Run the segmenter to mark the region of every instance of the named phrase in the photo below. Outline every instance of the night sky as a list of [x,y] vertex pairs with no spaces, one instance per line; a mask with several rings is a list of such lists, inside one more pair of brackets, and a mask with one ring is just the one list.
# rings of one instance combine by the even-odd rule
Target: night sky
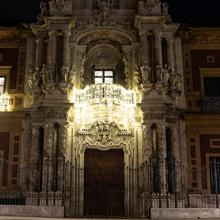
[[[208,1],[204,0],[167,0],[170,7],[170,13],[172,17],[174,22],[185,23],[189,24],[191,26],[220,26],[220,14],[219,10],[220,0],[212,0]],[[0,9],[0,26],[9,26],[18,25],[23,22],[34,22],[39,11],[39,5],[41,0],[1,0]]]

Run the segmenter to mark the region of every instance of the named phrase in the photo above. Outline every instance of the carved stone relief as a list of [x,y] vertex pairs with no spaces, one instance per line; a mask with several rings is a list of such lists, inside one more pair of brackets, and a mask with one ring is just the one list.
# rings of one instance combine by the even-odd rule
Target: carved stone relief
[[134,139],[133,132],[130,132],[118,127],[115,123],[105,124],[107,123],[96,123],[89,128],[85,130],[79,131],[76,135],[77,140],[77,144],[78,146],[87,147],[96,147],[103,150],[107,150],[111,148],[117,148],[123,147],[121,148],[128,147],[133,147],[134,145]]

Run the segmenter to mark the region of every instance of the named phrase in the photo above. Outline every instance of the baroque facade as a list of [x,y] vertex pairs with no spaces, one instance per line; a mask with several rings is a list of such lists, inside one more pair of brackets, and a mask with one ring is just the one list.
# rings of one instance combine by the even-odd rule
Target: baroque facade
[[[209,74],[218,77],[218,51],[213,51],[219,43],[217,37],[219,30],[213,31],[193,30],[179,30],[179,24],[172,23],[167,4],[157,0],[102,0],[98,1],[90,0],[85,1],[69,0],[52,0],[40,3],[41,13],[34,24],[24,26],[18,30],[5,28],[0,29],[0,91],[1,95],[0,114],[0,147],[2,172],[0,170],[1,191],[12,191],[25,197],[25,205],[44,206],[65,206],[65,216],[146,216],[151,203],[155,207],[176,206],[177,202],[184,204],[184,198],[176,193],[201,192],[211,193],[213,181],[209,173],[202,177],[201,167],[210,156],[217,157],[219,142],[219,119],[214,115],[204,116],[201,105],[201,97],[205,96],[197,80]],[[216,145],[213,150],[201,151],[204,137],[206,141],[207,126],[211,143]],[[201,51],[201,44],[204,49],[204,56],[214,65],[204,64],[202,54],[201,61],[193,61],[193,56],[198,57]],[[164,201],[160,198],[169,195]],[[175,204],[170,201],[175,198]],[[184,48],[182,49],[181,37]],[[208,185],[205,189],[204,182]]]

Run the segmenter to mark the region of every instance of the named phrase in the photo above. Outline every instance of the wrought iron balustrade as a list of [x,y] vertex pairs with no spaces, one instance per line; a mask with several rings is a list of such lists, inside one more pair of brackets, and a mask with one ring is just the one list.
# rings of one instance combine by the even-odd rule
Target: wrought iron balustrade
[[203,112],[206,113],[220,113],[220,96],[206,96],[202,98]]

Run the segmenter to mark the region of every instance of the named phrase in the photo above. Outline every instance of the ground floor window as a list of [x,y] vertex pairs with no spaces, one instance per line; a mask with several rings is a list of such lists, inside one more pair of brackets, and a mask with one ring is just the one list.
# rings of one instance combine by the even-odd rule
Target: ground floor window
[[211,157],[209,158],[210,166],[210,170],[211,186],[211,193],[215,194],[218,193],[219,195],[220,191],[220,157]]

